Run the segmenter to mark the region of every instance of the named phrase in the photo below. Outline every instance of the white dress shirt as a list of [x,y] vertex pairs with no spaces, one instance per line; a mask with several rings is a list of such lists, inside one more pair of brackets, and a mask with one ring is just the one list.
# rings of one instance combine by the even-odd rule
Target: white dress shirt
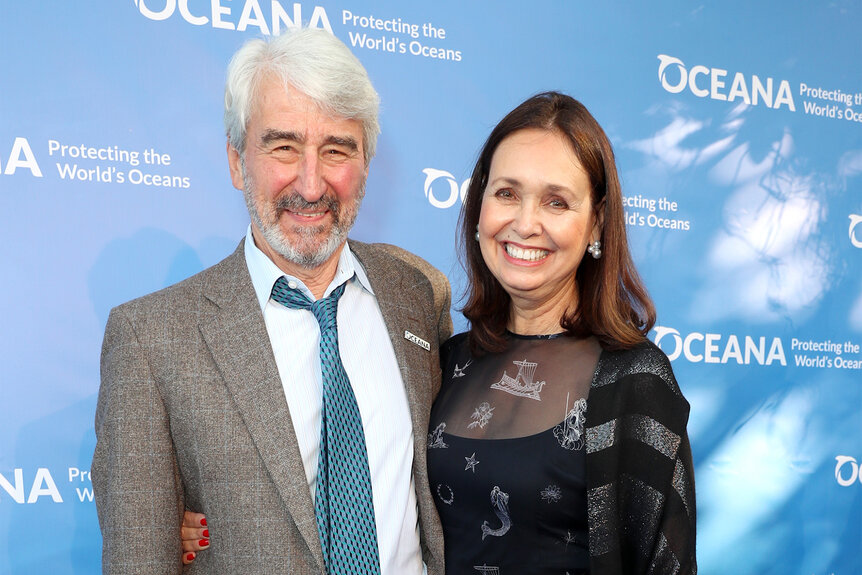
[[[395,356],[377,300],[361,264],[345,244],[340,257],[335,277],[324,293],[324,298],[345,281],[345,290],[339,301],[337,316],[339,351],[361,414],[368,456],[382,575],[421,574],[423,570],[418,527],[418,509],[412,472],[413,454],[412,425],[406,393]],[[310,311],[288,308],[270,299],[272,287],[279,277],[284,276],[292,287],[296,286],[313,302],[314,297],[302,281],[284,273],[256,246],[249,225],[245,245],[245,258],[257,297],[261,307],[298,442],[312,499],[316,489],[322,406],[322,380],[319,351],[320,332],[318,323]]]

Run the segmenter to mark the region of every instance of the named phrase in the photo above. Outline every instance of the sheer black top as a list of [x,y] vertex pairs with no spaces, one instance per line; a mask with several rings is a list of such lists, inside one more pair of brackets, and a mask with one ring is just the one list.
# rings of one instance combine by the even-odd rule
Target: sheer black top
[[444,529],[447,574],[588,574],[589,565],[585,455],[585,433],[586,401],[601,350],[596,341],[565,336],[509,336],[505,352],[472,357],[464,333],[451,338],[442,349],[443,384],[431,413],[428,443],[428,466],[431,489]]

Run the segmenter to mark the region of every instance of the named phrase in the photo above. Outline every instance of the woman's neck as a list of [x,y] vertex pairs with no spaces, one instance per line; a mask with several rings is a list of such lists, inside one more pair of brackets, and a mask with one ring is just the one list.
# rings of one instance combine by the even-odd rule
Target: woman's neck
[[538,301],[513,295],[511,299],[509,318],[507,329],[514,333],[524,335],[547,335],[562,332],[561,320],[566,313],[577,308],[577,293],[575,289],[570,292],[564,291],[542,301]]

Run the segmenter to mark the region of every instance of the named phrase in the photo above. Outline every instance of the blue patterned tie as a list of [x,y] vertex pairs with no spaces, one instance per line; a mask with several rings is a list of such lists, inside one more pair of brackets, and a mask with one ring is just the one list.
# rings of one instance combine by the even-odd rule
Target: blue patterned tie
[[287,307],[311,310],[319,324],[321,335],[319,346],[323,386],[320,445],[318,465],[317,487],[314,506],[326,569],[328,575],[379,574],[380,570],[370,475],[362,422],[356,399],[340,358],[336,321],[338,301],[345,289],[345,284],[340,285],[326,298],[312,302],[302,292],[290,288],[286,279],[283,275],[274,284],[271,298]]

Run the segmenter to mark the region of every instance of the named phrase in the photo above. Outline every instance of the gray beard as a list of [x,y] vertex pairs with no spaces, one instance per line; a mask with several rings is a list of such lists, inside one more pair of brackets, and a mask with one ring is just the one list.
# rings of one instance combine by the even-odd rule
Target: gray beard
[[[346,207],[331,195],[326,195],[314,202],[308,202],[298,194],[293,194],[280,198],[276,204],[273,222],[269,224],[263,222],[260,211],[254,201],[254,182],[247,174],[243,161],[244,198],[252,221],[260,231],[268,245],[286,260],[305,268],[315,269],[325,263],[346,240],[349,232],[355,222],[365,191],[364,181],[351,206]],[[278,217],[281,212],[288,209],[293,210],[303,209],[315,211],[319,208],[327,209],[333,216],[332,228],[328,236],[322,239],[320,237],[325,231],[325,226],[297,228],[301,240],[298,245],[291,244],[283,233],[278,223]]]

